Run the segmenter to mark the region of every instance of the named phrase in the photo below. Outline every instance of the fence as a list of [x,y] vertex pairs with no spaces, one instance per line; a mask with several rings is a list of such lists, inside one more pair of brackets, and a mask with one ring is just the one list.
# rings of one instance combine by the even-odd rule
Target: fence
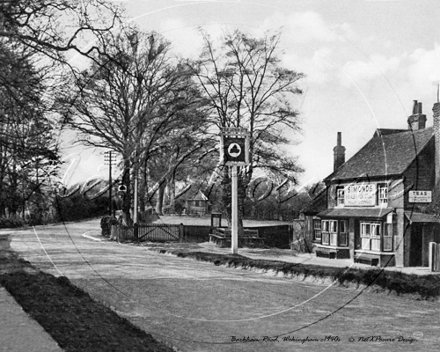
[[[125,226],[119,225],[112,225],[110,238],[121,242],[128,241],[176,241],[199,242],[205,242],[209,241],[209,235],[212,231],[211,226],[189,225],[185,225],[151,224],[138,226],[138,238],[135,237],[134,226]],[[290,248],[290,243],[293,231],[291,225],[280,225],[276,226],[269,226],[247,227],[247,229],[258,230],[259,237],[264,238],[265,245],[269,247],[284,248]]]
[[440,272],[440,244],[438,244],[434,242],[430,242],[429,245],[429,266],[432,272]]

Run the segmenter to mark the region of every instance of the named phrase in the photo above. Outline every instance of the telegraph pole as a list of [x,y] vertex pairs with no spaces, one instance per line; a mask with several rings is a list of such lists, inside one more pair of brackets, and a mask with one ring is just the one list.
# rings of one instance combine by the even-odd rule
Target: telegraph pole
[[106,165],[109,165],[109,214],[110,216],[114,216],[114,210],[112,204],[112,166],[115,162],[116,160],[116,156],[111,152],[113,151],[108,151],[104,153],[104,160]]

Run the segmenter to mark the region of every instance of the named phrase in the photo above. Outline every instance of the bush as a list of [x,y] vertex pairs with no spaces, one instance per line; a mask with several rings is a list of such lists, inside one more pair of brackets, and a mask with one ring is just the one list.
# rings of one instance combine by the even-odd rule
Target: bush
[[17,218],[7,218],[1,217],[0,220],[0,228],[16,228],[24,226],[25,222],[21,219]]
[[111,226],[117,224],[118,222],[116,218],[112,216],[105,216],[101,219],[100,224],[102,230],[101,232],[102,236],[106,237],[110,237],[111,233]]

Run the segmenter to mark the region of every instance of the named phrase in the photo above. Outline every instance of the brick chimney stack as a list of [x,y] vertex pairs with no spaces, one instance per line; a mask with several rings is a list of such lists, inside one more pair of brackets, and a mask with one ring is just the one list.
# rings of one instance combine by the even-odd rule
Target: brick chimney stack
[[421,102],[417,102],[417,100],[414,100],[413,111],[411,116],[409,116],[408,121],[409,129],[411,130],[415,130],[424,129],[426,126],[426,119],[427,121],[426,115],[422,114],[422,104]]
[[341,166],[345,163],[345,152],[346,148],[345,147],[341,145],[341,132],[337,132],[337,145],[333,148],[334,154],[334,171],[336,171]]
[[433,129],[435,140],[435,171],[436,185],[438,185],[440,180],[440,102],[438,101],[434,104],[433,109]]

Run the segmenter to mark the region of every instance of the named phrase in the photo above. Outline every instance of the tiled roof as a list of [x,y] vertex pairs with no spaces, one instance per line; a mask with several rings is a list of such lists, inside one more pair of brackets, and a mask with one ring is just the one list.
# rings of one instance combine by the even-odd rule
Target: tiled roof
[[197,200],[208,201],[208,198],[203,194],[201,190],[198,190],[197,194],[189,199],[192,200]]
[[405,214],[411,223],[440,223],[440,219],[436,218],[434,215],[430,214],[421,213],[406,211]]
[[351,158],[338,169],[327,177],[325,181],[356,179],[395,175],[401,175],[408,167],[415,158],[434,136],[432,127],[420,130],[412,131],[393,130],[383,133],[384,129],[377,131],[372,139]]

